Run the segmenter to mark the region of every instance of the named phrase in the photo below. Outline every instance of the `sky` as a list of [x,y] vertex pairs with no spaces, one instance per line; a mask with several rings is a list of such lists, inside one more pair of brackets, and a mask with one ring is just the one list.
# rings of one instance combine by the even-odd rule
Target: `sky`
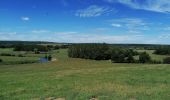
[[0,0],[0,40],[10,40],[33,41],[43,41],[56,42],[79,43],[120,43],[146,44],[170,44],[170,0]]

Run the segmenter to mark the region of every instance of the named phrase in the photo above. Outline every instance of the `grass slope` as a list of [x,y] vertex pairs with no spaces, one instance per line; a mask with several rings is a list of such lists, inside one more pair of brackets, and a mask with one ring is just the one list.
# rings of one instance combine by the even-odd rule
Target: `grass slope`
[[15,65],[0,65],[0,100],[42,100],[49,97],[61,98],[65,98],[67,100],[89,100],[92,96],[96,96],[100,100],[169,100],[170,96],[170,66],[166,65],[136,64],[113,64],[109,61],[98,61],[77,59],[73,59],[67,58],[66,50],[62,50],[58,53],[54,53],[57,51],[52,52],[56,55],[52,55],[58,59],[54,62],[42,64],[37,64]]

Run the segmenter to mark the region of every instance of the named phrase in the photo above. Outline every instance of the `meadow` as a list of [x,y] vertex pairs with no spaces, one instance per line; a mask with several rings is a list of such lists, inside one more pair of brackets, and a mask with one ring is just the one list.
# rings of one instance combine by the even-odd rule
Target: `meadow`
[[[111,60],[104,61],[86,60],[82,59],[68,58],[67,53],[67,49],[59,49],[61,50],[52,51],[51,53],[57,60],[52,62],[44,63],[23,64],[5,65],[0,65],[0,100],[54,100],[89,100],[92,98],[96,98],[93,100],[169,100],[170,96],[170,66],[165,64],[125,64],[111,63]],[[37,59],[44,55],[40,54],[36,54],[36,56],[32,54],[28,54],[27,61],[33,58]],[[8,49],[4,50],[1,49],[1,52],[9,52],[12,51]],[[18,57],[16,60],[21,58]],[[11,59],[7,58],[3,58],[6,59]]]

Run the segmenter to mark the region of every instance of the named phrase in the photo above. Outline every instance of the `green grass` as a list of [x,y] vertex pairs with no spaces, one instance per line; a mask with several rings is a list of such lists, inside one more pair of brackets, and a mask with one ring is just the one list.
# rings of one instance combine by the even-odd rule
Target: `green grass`
[[95,96],[100,100],[169,100],[170,96],[170,65],[138,64],[113,64],[109,61],[100,61],[77,59],[72,59],[67,57],[67,50],[60,50],[60,52],[54,51],[52,52],[54,57],[58,59],[53,62],[41,64],[35,64],[13,65],[0,65],[0,100],[42,100],[49,97],[61,98],[65,98],[67,100],[89,100],[90,97]]
[[[0,49],[0,53],[1,54],[2,53],[4,53],[16,55],[17,56],[2,56],[0,55],[0,57],[0,59],[4,60],[2,61],[4,62],[0,63],[2,67],[3,64],[18,64],[22,62],[38,62],[41,56],[42,55],[37,55],[33,54],[35,55],[32,54],[32,56],[27,56],[30,55],[31,55],[31,53],[27,54],[24,53],[26,52],[21,52],[13,51],[13,50],[11,47],[10,49],[9,48],[5,49]],[[21,54],[25,57],[18,57],[19,54]]]
[[4,63],[16,62],[23,61],[38,61],[40,59],[36,57],[18,57],[4,56],[0,56],[0,59],[2,59]]

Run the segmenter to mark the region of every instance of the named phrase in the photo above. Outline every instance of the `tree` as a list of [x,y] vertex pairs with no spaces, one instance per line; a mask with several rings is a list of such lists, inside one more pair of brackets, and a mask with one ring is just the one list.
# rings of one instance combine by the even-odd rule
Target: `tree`
[[45,46],[41,45],[17,45],[14,47],[14,51],[30,51],[34,52],[38,51],[43,52],[47,52],[48,50],[49,49]]
[[0,63],[4,60],[0,59]]
[[55,50],[57,50],[61,48],[57,45],[55,46],[54,47]]
[[48,61],[51,61],[52,60],[52,56],[50,54],[48,57]]
[[168,58],[163,59],[163,63],[166,64],[170,64],[170,57],[166,57]]
[[133,54],[129,54],[126,60],[127,63],[134,63],[135,61],[133,56],[131,55]]
[[163,55],[169,55],[170,53],[170,47],[168,46],[162,46],[158,47],[155,51],[154,54]]
[[151,58],[149,54],[145,52],[144,52],[140,54],[139,57],[139,62],[142,63],[147,63],[151,61]]
[[110,53],[109,49],[110,51],[110,49],[108,45],[106,44],[76,44],[69,46],[68,52],[68,56],[74,58],[81,58],[86,59],[101,60],[107,60],[111,58]]

